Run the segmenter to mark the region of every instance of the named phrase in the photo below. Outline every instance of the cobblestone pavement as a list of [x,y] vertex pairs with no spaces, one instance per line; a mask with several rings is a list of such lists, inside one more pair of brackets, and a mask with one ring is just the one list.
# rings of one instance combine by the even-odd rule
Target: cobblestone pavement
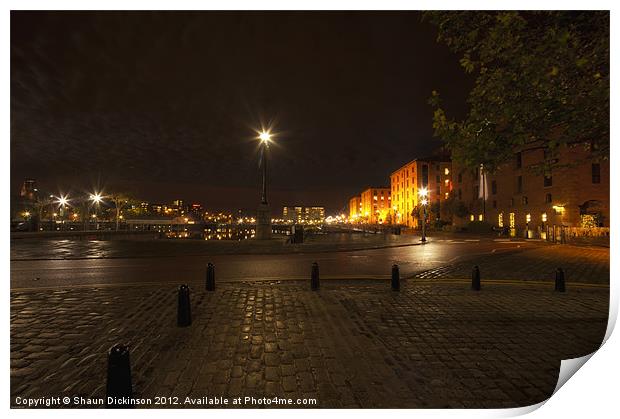
[[135,396],[141,397],[176,396],[181,404],[186,396],[263,397],[316,398],[318,407],[420,408],[425,407],[514,407],[537,403],[550,396],[556,384],[561,360],[591,353],[600,345],[607,325],[609,289],[604,287],[569,287],[566,294],[553,293],[552,287],[529,284],[486,284],[480,292],[469,291],[468,284],[413,280],[404,281],[400,292],[391,292],[386,281],[322,281],[320,291],[311,292],[306,281],[219,283],[216,292],[206,293],[198,283],[192,287],[193,324],[187,328],[176,328],[176,289],[170,286],[100,287],[58,291],[42,290],[11,292],[11,405],[15,405],[15,397],[68,396],[103,397],[105,392],[106,350],[116,342],[130,343]]
[[478,265],[483,279],[522,280],[548,281],[553,280],[556,268],[561,267],[565,273],[567,284],[574,282],[605,284],[609,284],[610,276],[610,249],[601,247],[584,247],[561,245],[551,245],[532,249],[528,249],[518,252],[498,253],[475,257],[473,260],[469,260],[417,273],[414,278],[429,279],[440,279],[469,278],[474,264]]

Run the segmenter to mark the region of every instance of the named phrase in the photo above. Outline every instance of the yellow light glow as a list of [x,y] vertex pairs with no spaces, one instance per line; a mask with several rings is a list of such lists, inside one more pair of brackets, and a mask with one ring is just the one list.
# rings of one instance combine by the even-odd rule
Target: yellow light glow
[[426,205],[428,204],[428,200],[426,199],[422,199],[421,203],[423,204],[421,205]]
[[63,206],[63,207],[67,205],[69,200],[68,197],[64,196],[61,195],[58,199],[57,203],[61,206]]
[[31,214],[27,211],[22,214],[26,217],[29,217],[30,215]]
[[546,222],[547,220],[547,214],[545,213],[543,213],[541,217],[542,221],[542,222]]
[[446,169],[445,167],[444,172],[445,175],[449,175],[450,173],[450,171],[447,167]]
[[420,197],[426,197],[428,195],[428,191],[427,188],[421,188],[418,193]]
[[96,192],[96,193],[90,195],[90,200],[91,200],[95,203],[100,203],[102,200],[102,196],[100,193]]
[[271,138],[271,134],[269,132],[263,131],[259,134],[259,139],[265,144],[269,142]]
[[528,224],[531,220],[531,214],[527,213],[529,214],[526,214],[526,221]]

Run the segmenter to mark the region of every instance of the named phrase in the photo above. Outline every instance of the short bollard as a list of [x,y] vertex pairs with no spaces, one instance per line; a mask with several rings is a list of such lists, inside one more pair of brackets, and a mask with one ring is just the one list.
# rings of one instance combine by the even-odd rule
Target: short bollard
[[319,288],[319,266],[317,262],[312,263],[311,278],[311,290],[318,290]]
[[108,352],[107,380],[106,385],[106,408],[128,408],[134,406],[130,404],[122,403],[122,398],[131,398],[132,394],[132,388],[131,371],[129,353],[129,346],[121,344],[115,344]]
[[391,279],[391,289],[394,291],[399,291],[400,289],[400,285],[399,268],[397,264],[393,264],[392,266]]
[[178,308],[177,325],[180,327],[186,327],[191,325],[191,315],[190,298],[189,287],[186,285],[181,285],[178,290]]
[[565,277],[562,268],[557,268],[555,276],[555,291],[558,292],[564,292],[566,291],[565,286]]
[[215,291],[215,275],[214,266],[212,263],[208,263],[207,267],[206,276],[206,290],[209,291]]
[[480,291],[481,287],[480,278],[480,271],[478,266],[477,265],[473,267],[472,272],[472,278],[471,289],[476,291]]

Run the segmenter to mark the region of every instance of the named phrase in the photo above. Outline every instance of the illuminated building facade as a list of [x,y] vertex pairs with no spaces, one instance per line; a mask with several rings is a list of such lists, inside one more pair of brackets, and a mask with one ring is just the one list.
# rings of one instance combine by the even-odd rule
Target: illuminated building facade
[[349,201],[349,216],[350,220],[355,221],[356,221],[361,217],[362,213],[362,208],[361,197],[359,195],[352,197]]
[[324,207],[304,207],[304,217],[306,222],[317,223],[323,223],[325,219],[325,211]]
[[[545,238],[549,235],[557,233],[560,227],[580,228],[609,227],[610,220],[609,197],[609,161],[594,161],[589,158],[589,152],[586,145],[562,146],[554,155],[537,144],[531,144],[516,152],[512,161],[508,162],[495,173],[487,173],[484,183],[479,169],[469,170],[455,167],[455,197],[463,202],[468,211],[467,215],[460,219],[455,219],[455,224],[465,225],[472,221],[485,221],[493,226],[507,228],[512,235]],[[546,170],[548,163],[556,165],[552,170]],[[486,192],[484,200],[481,188]]]
[[283,221],[287,223],[296,223],[301,224],[305,223],[318,224],[323,223],[325,219],[325,211],[324,207],[315,206],[311,207],[293,206],[285,206],[283,209]]
[[362,192],[360,195],[361,208],[360,219],[363,222],[374,224],[380,224],[387,221],[390,213],[391,203],[391,197],[390,188],[386,187],[370,187]]
[[390,175],[391,193],[391,213],[392,223],[405,225],[409,227],[417,227],[419,217],[415,210],[419,209],[420,199],[420,189],[427,188],[428,210],[429,217],[433,216],[447,221],[447,210],[442,203],[448,200],[452,191],[452,165],[448,157],[432,157],[425,159],[416,159],[404,165]]

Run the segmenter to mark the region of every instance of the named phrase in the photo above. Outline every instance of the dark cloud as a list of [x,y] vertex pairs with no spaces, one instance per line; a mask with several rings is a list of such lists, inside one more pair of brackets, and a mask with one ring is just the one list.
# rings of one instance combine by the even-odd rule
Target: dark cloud
[[[219,190],[213,206],[252,206],[257,196],[245,192],[242,199],[226,197],[258,186],[257,151],[252,129],[273,122],[280,135],[272,151],[271,180],[279,204],[310,198],[335,210],[345,205],[349,194],[368,184],[387,184],[389,173],[402,163],[438,146],[432,138],[431,111],[426,102],[432,89],[439,89],[450,107],[462,112],[465,93],[471,83],[458,67],[458,59],[435,41],[435,31],[414,12],[90,12],[11,12],[11,169],[13,189],[27,175],[52,188],[62,182],[71,182],[76,189],[96,178],[113,188],[131,184],[145,199],[162,200],[211,188]],[[185,196],[189,201],[202,196]]]

